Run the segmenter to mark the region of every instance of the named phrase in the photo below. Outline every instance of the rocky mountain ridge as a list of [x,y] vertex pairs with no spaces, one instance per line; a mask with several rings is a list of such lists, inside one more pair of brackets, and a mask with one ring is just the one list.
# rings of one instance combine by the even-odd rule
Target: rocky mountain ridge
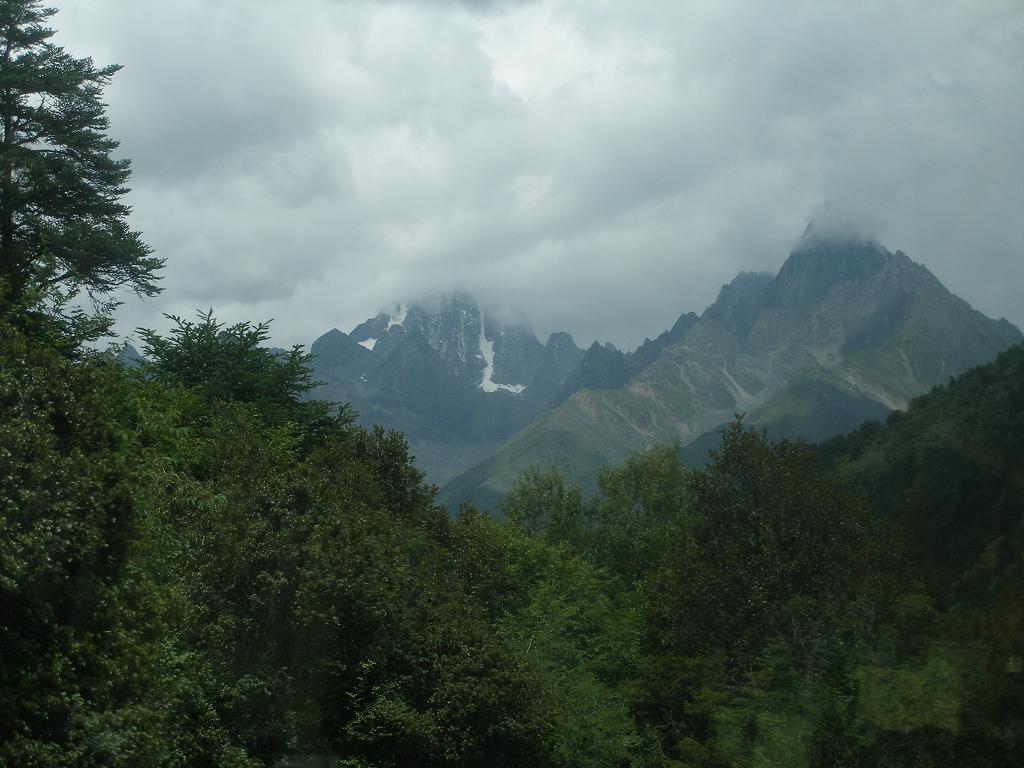
[[548,412],[513,436],[499,451],[442,489],[442,500],[451,505],[469,499],[489,507],[528,465],[553,466],[589,491],[599,469],[655,444],[675,441],[691,448],[686,456],[697,462],[715,444],[715,429],[741,412],[776,436],[823,439],[906,406],[909,400],[954,375],[989,360],[1022,337],[1019,330],[1004,320],[989,319],[949,292],[924,266],[869,239],[824,237],[810,228],[776,275],[743,272],[721,290],[717,300],[695,321],[689,317],[677,337],[668,339],[642,364],[628,371],[626,359],[594,347],[586,352],[576,386]]
[[313,396],[353,404],[363,424],[404,431],[428,480],[443,486],[441,500],[452,508],[469,499],[490,507],[528,465],[553,466],[589,491],[599,468],[658,443],[678,441],[687,460],[699,464],[717,441],[717,428],[739,412],[774,435],[821,440],[906,406],[910,399],[951,376],[988,360],[1021,338],[1020,331],[1004,320],[989,319],[949,292],[924,266],[867,238],[825,236],[810,227],[776,274],[741,271],[703,313],[684,312],[672,327],[627,353],[600,342],[581,350],[567,332],[553,333],[543,345],[526,323],[505,323],[485,310],[465,292],[400,304],[356,326],[349,334],[334,328],[312,344],[316,377],[326,382]]
[[406,433],[419,462],[431,481],[441,482],[496,449],[501,442],[545,410],[576,370],[583,354],[568,333],[553,333],[544,345],[525,324],[506,324],[482,310],[470,295],[454,292],[431,300],[401,304],[360,324],[347,334],[334,328],[312,343],[315,377],[325,382],[312,396],[352,404],[367,427],[377,424]]

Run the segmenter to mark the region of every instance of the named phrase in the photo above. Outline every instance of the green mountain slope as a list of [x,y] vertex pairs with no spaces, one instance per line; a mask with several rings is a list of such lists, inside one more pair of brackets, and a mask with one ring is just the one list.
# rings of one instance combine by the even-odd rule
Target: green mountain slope
[[[853,431],[866,421],[883,421],[891,411],[884,405],[864,395],[834,372],[815,367],[799,372],[791,382],[745,419],[745,425],[765,430],[770,439],[801,439],[817,442],[838,434]],[[692,467],[703,467],[708,463],[710,451],[719,447],[721,440],[721,432],[727,422],[707,432],[680,449],[680,456],[686,464]]]
[[912,402],[907,411],[893,414],[885,425],[869,424],[853,433],[831,440],[823,447],[841,477],[877,511],[905,525],[926,564],[944,574],[957,599],[972,602],[987,600],[1005,584],[1024,580],[1024,346],[1017,345],[1002,353],[993,363],[972,370]]

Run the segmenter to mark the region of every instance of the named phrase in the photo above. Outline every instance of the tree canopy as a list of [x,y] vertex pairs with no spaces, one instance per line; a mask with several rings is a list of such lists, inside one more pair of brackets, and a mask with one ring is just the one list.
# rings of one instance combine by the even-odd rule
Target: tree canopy
[[158,292],[156,273],[163,263],[126,223],[132,209],[123,201],[130,172],[129,160],[113,157],[119,143],[107,135],[109,121],[101,94],[119,68],[116,64],[97,68],[90,58],[76,58],[50,41],[55,32],[45,24],[54,11],[35,0],[0,0],[0,243],[0,296],[7,300],[19,300],[31,293],[68,298],[84,290],[102,311],[112,307],[111,292],[125,288],[147,296]]
[[[175,325],[166,337],[150,329],[139,329],[145,357],[140,367],[143,373],[166,384],[188,387],[199,393],[205,401],[241,402],[255,404],[267,420],[273,423],[297,421],[307,425],[325,417],[331,404],[303,398],[318,384],[311,376],[311,356],[299,345],[288,351],[275,351],[263,345],[269,338],[269,323],[240,322],[229,326],[217,321],[210,310],[199,314],[196,322],[168,315]],[[342,413],[346,419],[351,415],[344,407]]]

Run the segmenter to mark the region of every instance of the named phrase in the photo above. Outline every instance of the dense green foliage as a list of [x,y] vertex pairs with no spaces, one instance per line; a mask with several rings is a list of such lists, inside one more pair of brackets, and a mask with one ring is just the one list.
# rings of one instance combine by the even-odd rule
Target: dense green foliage
[[[454,521],[434,502],[400,435],[356,427],[346,409],[336,415],[299,400],[309,382],[302,350],[277,355],[262,347],[266,326],[223,327],[206,315],[164,337],[147,333],[148,363],[133,371],[100,354],[68,355],[60,326],[32,335],[8,322],[0,335],[0,599],[3,609],[0,678],[0,763],[7,765],[272,765],[291,755],[322,755],[349,766],[455,765],[666,766],[1019,764],[1022,754],[1022,607],[1018,562],[994,556],[1020,528],[1009,524],[1020,471],[1019,435],[1005,431],[1020,422],[1021,349],[916,403],[909,413],[818,450],[801,443],[774,443],[734,423],[705,470],[685,469],[674,445],[647,452],[602,475],[597,496],[589,501],[555,473],[527,472],[503,503],[504,523],[466,506]],[[973,543],[962,574],[931,550],[947,521]],[[971,424],[981,443],[958,439],[960,475],[927,459],[955,424]],[[949,596],[993,566],[999,577],[984,601],[950,603]],[[902,479],[891,479],[872,456],[887,456]],[[958,510],[922,528],[928,511]]]
[[917,399],[906,413],[894,413],[886,426],[868,424],[847,436],[833,440],[825,447],[840,475],[882,515],[905,526],[921,557],[953,587],[953,598],[977,604],[997,599],[1003,590],[1024,581],[1024,347],[1016,346],[1001,354],[993,364],[977,368]]
[[[244,322],[227,327],[216,321],[211,310],[199,314],[197,323],[174,316],[167,316],[175,325],[167,338],[150,329],[140,329],[145,357],[139,361],[143,374],[168,384],[189,388],[200,397],[204,408],[218,402],[242,402],[252,404],[265,420],[273,424],[283,424],[292,421],[305,426],[312,426],[325,419],[330,409],[330,404],[304,399],[305,395],[317,386],[310,371],[311,356],[299,347],[278,354],[262,345],[269,338],[268,323],[255,324]],[[344,419],[351,419],[351,414],[343,409]]]
[[[541,681],[501,643],[451,574],[455,547],[449,522],[410,463],[401,436],[355,429],[348,414],[310,424],[300,403],[292,400],[296,420],[283,420],[275,398],[238,398],[232,384],[214,392],[211,378],[187,387],[174,377],[164,382],[160,357],[142,372],[128,372],[102,355],[71,362],[10,326],[3,328],[0,454],[3,462],[2,554],[3,628],[0,753],[8,765],[248,765],[294,751],[345,754],[352,764],[493,764],[496,749],[510,766],[540,760],[551,737],[542,710]],[[236,374],[287,382],[288,360],[240,353],[250,366]],[[212,364],[240,344],[236,336],[222,335],[217,349],[196,364]]]
[[399,435],[355,428],[349,412],[298,400],[310,385],[301,350],[278,355],[260,346],[267,329],[244,324],[226,330],[206,314],[197,325],[183,323],[167,338],[147,333],[148,363],[133,372],[71,344],[61,323],[0,326],[0,762],[5,765],[267,765],[294,754],[332,755],[343,765],[945,765],[1016,765],[1022,760],[1024,615],[1020,574],[1021,348],[937,391],[883,427],[868,427],[819,451],[799,443],[776,443],[733,424],[705,470],[686,470],[674,445],[647,452],[601,475],[598,496],[588,501],[556,473],[526,472],[503,503],[504,523],[466,507],[453,522],[434,504]]

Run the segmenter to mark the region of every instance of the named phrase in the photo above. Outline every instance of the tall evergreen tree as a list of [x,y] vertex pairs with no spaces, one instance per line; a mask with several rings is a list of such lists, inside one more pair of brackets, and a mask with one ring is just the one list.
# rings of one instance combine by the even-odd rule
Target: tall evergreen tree
[[77,59],[50,41],[55,32],[45,24],[55,11],[34,0],[0,0],[0,243],[0,295],[8,301],[21,299],[31,292],[58,290],[66,297],[85,290],[99,307],[112,307],[108,297],[115,289],[128,288],[143,296],[158,293],[156,272],[163,263],[125,222],[131,208],[122,202],[130,172],[129,160],[112,157],[118,143],[106,135],[109,125],[101,93],[120,66],[95,67],[91,58]]

